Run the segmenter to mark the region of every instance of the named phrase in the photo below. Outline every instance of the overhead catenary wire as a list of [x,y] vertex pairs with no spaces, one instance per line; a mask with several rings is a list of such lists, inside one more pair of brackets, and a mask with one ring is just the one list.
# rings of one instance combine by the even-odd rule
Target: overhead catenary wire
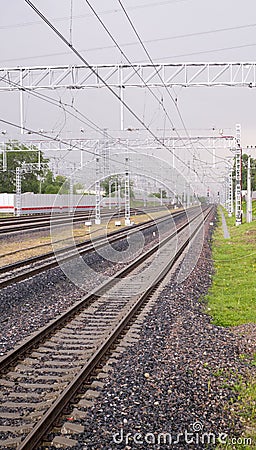
[[[156,96],[152,88],[149,87],[141,75],[135,67],[131,61],[124,52],[120,46],[117,41],[107,27],[98,14],[95,9],[89,1],[90,0],[84,0],[87,4],[93,13],[104,29],[117,48],[118,48],[121,54],[132,68],[137,76],[138,76],[145,86],[157,101],[161,107],[168,118],[173,129],[174,128],[175,128],[174,124],[170,116],[166,110],[164,106],[162,101]],[[158,90],[158,91],[161,96],[161,93],[159,89]]]
[[[149,60],[153,66],[157,75],[163,84],[177,111],[179,117],[184,128],[186,135],[190,141],[190,137],[183,118],[179,109],[176,99],[174,99],[169,89],[166,85],[153,60],[143,41],[140,36],[125,8],[121,0],[117,0],[127,19],[135,34],[141,45]],[[197,173],[198,172],[193,169],[193,173],[194,172],[198,175]],[[179,137],[179,135],[176,129],[175,130],[176,133]],[[188,170],[191,170],[190,166]],[[188,166],[187,163],[186,166]],[[193,143],[192,146],[193,148]]]
[[[132,67],[134,71],[153,95],[156,98],[155,94],[149,86],[145,82],[130,60],[126,55],[112,34],[99,16],[95,9],[92,6],[89,0],[85,0],[85,1],[102,26],[121,53]],[[143,43],[139,35],[121,2],[119,0],[119,3],[135,33],[139,41],[155,69],[162,82],[164,83],[163,79],[158,72],[151,57]],[[174,103],[188,138],[190,137],[186,129],[186,127],[180,112],[177,106],[177,102],[175,101],[170,93],[169,89],[165,86],[168,93]],[[173,130],[174,130],[178,137],[180,137],[172,120],[166,110],[163,103],[163,97],[160,103],[158,98],[157,99],[169,120],[171,124]],[[193,172],[198,176],[197,172],[193,168]],[[183,162],[184,166],[188,166],[184,161]],[[150,126],[152,122],[152,119],[150,123],[148,126]],[[161,96],[162,95],[158,88],[158,90]],[[189,166],[189,170],[191,169]],[[165,126],[165,121],[164,124]]]
[[[62,101],[62,105],[60,105],[60,102],[55,99],[44,94],[32,91],[26,87],[22,87],[22,89],[30,94],[43,99],[53,105],[65,110],[68,114],[70,114],[74,117],[79,120],[83,123],[86,123],[83,121],[81,121],[81,119],[73,114],[69,111],[65,109],[64,105],[74,108],[77,112],[83,116],[84,116],[83,113],[82,113],[71,105],[67,104]],[[56,137],[56,138],[51,137],[47,136],[41,132],[37,132],[33,130],[33,131],[27,128],[24,129],[30,133],[35,134],[36,134],[42,137],[46,137],[61,143],[61,142],[67,145],[67,142],[63,141]],[[115,139],[113,136],[108,133],[105,129],[100,129],[95,123],[95,130],[101,133],[104,137],[106,136],[110,139]],[[7,83],[8,83],[14,86],[19,86],[18,84],[6,79],[3,76],[1,79]],[[80,147],[74,146],[73,144],[72,148],[77,148],[75,149],[81,150]],[[66,156],[70,151],[69,149],[63,156],[64,159]],[[133,150],[134,153],[138,153],[134,148]],[[16,128],[20,128],[20,126],[16,125],[15,124]],[[90,152],[94,157],[94,153]],[[86,120],[91,120],[87,118],[86,118]],[[82,150],[85,151],[87,150]]]
[[[144,40],[144,44],[160,42],[179,39],[195,37],[224,32],[231,31],[243,30],[256,27],[256,23],[251,23],[253,24],[248,24],[230,27],[221,28],[209,30],[199,31],[195,32],[157,38],[152,39]],[[252,47],[256,46],[256,43],[250,43],[241,45],[228,47],[224,47],[217,49],[181,54],[166,56],[161,57],[163,58],[153,58],[157,61],[168,59],[172,59],[184,56],[191,56],[200,54],[224,51],[243,48]],[[22,57],[21,60],[29,60],[38,58],[62,56],[66,55],[70,52],[55,52],[45,54],[32,56]],[[115,45],[107,45],[109,46],[92,47],[80,50],[80,52],[92,52],[106,50],[115,49]],[[132,42],[128,42],[120,44],[123,47],[136,46],[141,44],[136,41]],[[4,59],[0,60],[1,63],[16,61],[17,57],[15,58]],[[9,29],[12,25],[8,26],[0,27],[0,29],[5,28]],[[100,14],[104,14],[104,11],[100,13]],[[35,23],[41,23],[40,21]],[[134,9],[132,8],[126,8],[129,9]]]
[[[87,120],[94,124],[96,128],[89,125],[92,129],[101,133],[103,137],[107,137],[107,138],[115,140],[115,138],[106,131],[106,129],[99,128],[95,123],[90,121],[90,119],[85,116],[76,108],[72,105],[67,104],[62,101],[62,104],[57,100],[44,94],[32,91],[32,90],[23,86],[22,90],[29,93],[29,94],[39,98],[46,101],[51,104],[60,108],[75,118],[86,124],[87,123],[83,121],[78,117],[71,112],[65,109],[65,106],[72,107],[77,113],[82,115]],[[58,142],[68,144],[64,141],[61,141],[58,137],[54,138],[37,131],[28,129],[29,128],[24,127],[24,130],[30,134],[34,134],[38,135],[42,137],[46,137],[49,139],[54,140]],[[5,78],[6,77],[1,77],[0,80],[4,81],[12,86],[19,87],[20,85]],[[20,125],[9,123],[15,127],[20,129]],[[79,146],[78,148],[75,144],[71,147],[76,149],[81,150]],[[70,150],[68,150],[63,156],[64,159]],[[134,148],[133,150],[134,153],[138,153]],[[91,154],[95,156],[93,152]]]
[[[178,3],[182,3],[187,2],[192,0],[163,0],[165,1],[161,1],[150,3],[145,3],[141,5],[136,5],[128,7],[129,10],[143,9],[146,8],[163,6]],[[0,30],[3,29],[7,29],[14,28],[31,26],[35,25],[39,25],[43,22],[39,21],[32,21],[28,22],[23,22],[15,24],[3,25],[0,26]],[[113,9],[105,10],[101,11],[101,14],[109,14],[118,13],[121,11],[117,8]],[[63,16],[65,17],[53,18],[53,22],[58,22],[70,20],[70,16]],[[74,14],[73,19],[80,19],[88,17],[91,17],[91,14],[81,14],[79,15],[75,15]]]
[[[62,33],[52,24],[30,0],[24,0],[35,12],[54,32],[58,36],[74,53],[92,72],[104,85],[114,96],[119,102],[123,104],[123,105],[149,133],[161,146],[171,153],[174,152],[164,144],[161,139],[158,138],[155,134],[142,120],[132,109],[114,90],[98,73],[87,61],[73,45],[69,43]],[[176,159],[177,159],[184,165],[189,167],[182,159],[175,155]],[[195,172],[197,175],[198,176],[197,172]]]
[[73,0],[70,0],[70,17],[69,34],[69,38],[70,44],[72,44],[72,40],[73,36],[72,37],[73,29]]
[[[68,143],[63,140],[55,138],[53,138],[44,133],[24,127],[24,130],[34,134],[39,135],[44,138],[54,140],[59,143],[61,143],[67,146],[69,145]],[[21,125],[6,120],[1,118],[0,117],[0,122],[5,123],[3,124],[8,125],[19,129]],[[125,173],[127,166],[127,165],[126,161],[123,162],[119,160],[117,160],[110,156],[109,160],[123,166],[124,170]],[[82,149],[75,144],[71,145],[67,153],[72,150],[75,149],[81,150]],[[151,171],[144,168],[144,171],[146,175],[150,178],[152,177],[152,173]],[[85,152],[92,155],[94,157],[95,157],[95,153],[94,152],[87,149],[84,149]],[[166,178],[162,181],[166,182],[169,181],[169,177],[167,180]],[[103,155],[97,155],[102,159],[103,159]],[[132,163],[130,167],[133,167]],[[135,165],[135,169],[137,170],[137,168]],[[180,172],[179,175],[183,175]]]
[[[106,131],[102,128],[100,128],[97,124],[87,117],[73,105],[71,105],[62,101],[62,105],[58,100],[45,94],[40,93],[32,90],[23,86],[22,88],[21,88],[19,83],[14,82],[10,80],[5,77],[0,77],[0,81],[3,81],[12,86],[14,86],[25,92],[29,93],[28,94],[46,101],[47,102],[63,110],[64,107],[68,107],[74,109],[74,111],[81,115],[87,122],[78,117],[70,111],[66,110],[66,112],[78,120],[83,124],[86,125],[93,130],[98,132],[103,135],[101,136],[106,136]],[[112,138],[114,137],[110,136],[107,132],[107,137]]]

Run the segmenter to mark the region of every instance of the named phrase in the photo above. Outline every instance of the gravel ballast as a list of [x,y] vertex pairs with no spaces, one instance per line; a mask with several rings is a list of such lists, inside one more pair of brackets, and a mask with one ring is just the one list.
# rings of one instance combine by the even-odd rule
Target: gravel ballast
[[[83,258],[87,265],[93,269],[93,276],[85,276],[77,271],[76,262],[72,262],[68,263],[74,272],[74,279],[77,274],[80,279],[84,277],[83,287],[82,289],[68,279],[59,267],[46,271],[22,282],[17,283],[1,290],[0,315],[0,330],[1,334],[0,345],[0,357],[13,348],[15,345],[51,320],[65,311],[76,302],[82,299],[82,297],[101,284],[106,278],[112,276],[121,269],[126,266],[126,262],[122,263],[122,251],[126,249],[130,245],[125,238],[113,244],[113,248],[120,253],[120,262],[113,262],[109,261],[96,252],[87,253]],[[140,250],[144,252],[158,242],[158,235],[156,227],[152,227],[143,231],[144,239],[144,247]],[[163,234],[168,231],[167,224],[163,224],[161,229]]]
[[[186,280],[180,284],[176,283],[177,272],[163,290],[142,324],[139,340],[122,353],[110,372],[100,396],[88,410],[88,418],[74,421],[85,427],[85,433],[73,437],[79,441],[73,449],[111,450],[116,449],[215,449],[220,441],[230,442],[242,436],[243,428],[239,420],[234,418],[232,404],[236,399],[236,394],[232,388],[239,374],[245,374],[247,364],[239,358],[240,348],[240,339],[227,329],[212,324],[210,316],[204,312],[205,306],[202,301],[209,288],[213,271],[210,246],[211,230],[204,243],[201,255],[195,268]],[[193,250],[190,255],[193,259]]]

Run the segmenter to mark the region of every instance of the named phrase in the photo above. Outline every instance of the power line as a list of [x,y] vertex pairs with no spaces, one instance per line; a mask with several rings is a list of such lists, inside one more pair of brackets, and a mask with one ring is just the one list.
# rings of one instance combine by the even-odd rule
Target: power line
[[[95,123],[92,121],[76,108],[74,106],[64,102],[61,102],[47,95],[37,92],[33,91],[30,89],[22,86],[21,90],[28,93],[29,95],[33,95],[35,97],[43,100],[50,104],[51,104],[63,110],[64,107],[65,113],[66,112],[75,118],[83,124],[86,125],[93,130],[98,132],[104,136],[106,135],[106,132]],[[5,82],[8,84],[16,87],[20,87],[20,85],[4,77],[0,77],[0,80]],[[87,122],[86,122],[71,112],[65,109],[64,106],[74,109],[74,111],[81,115]],[[107,134],[107,137],[112,138],[114,138],[113,137]]]
[[[169,88],[165,85],[164,81],[155,64],[152,58],[135,27],[125,8],[121,0],[117,0],[127,19],[134,32],[142,47],[147,56],[154,68],[157,75],[163,84],[166,91],[174,104],[177,111],[180,119],[185,131],[188,138],[190,141],[190,137],[178,106],[176,100],[175,100],[170,92]],[[178,132],[176,131],[177,135],[179,136]],[[193,145],[192,143],[192,146],[194,149]],[[195,173],[197,173],[196,170]]]
[[[24,0],[36,13],[54,32],[74,53],[92,72],[104,85],[118,100],[136,119],[162,147],[166,149],[173,154],[173,151],[164,144],[161,139],[158,138],[154,133],[141,119],[131,108],[108,84],[98,73],[87,61],[72,44],[71,45],[68,41],[61,33],[36,7],[30,0]],[[186,163],[183,162],[176,154],[176,158],[184,165],[188,167]]]
[[[86,124],[85,122],[75,115],[69,111],[65,109],[65,106],[74,108],[77,113],[80,114],[86,118],[86,120],[91,120],[86,117],[77,109],[72,105],[67,104],[63,102],[59,102],[55,99],[49,96],[32,91],[28,88],[22,87],[22,91],[23,90],[29,93],[29,95],[33,95],[38,98],[43,100],[60,108],[81,122]],[[63,143],[66,145],[68,144],[64,141],[63,141],[56,137],[54,138],[44,134],[41,132],[33,131],[25,127],[24,126],[24,130],[32,134],[36,134],[42,137],[46,137],[47,138],[55,141],[59,143]],[[104,130],[100,128],[92,122],[95,126],[95,131],[99,131],[102,135],[114,140],[114,137]],[[11,85],[16,86],[20,85],[5,78],[6,77],[1,77],[0,79]],[[20,128],[20,126],[12,123],[7,122],[2,119],[1,122],[8,124],[17,128]],[[82,150],[94,156],[96,155],[92,152],[84,149]],[[70,151],[69,149],[61,158],[65,158]],[[74,145],[71,147],[76,149],[81,150],[81,148]],[[134,149],[132,150],[136,153],[140,153]],[[117,162],[116,159],[112,161]],[[90,128],[94,129],[93,127]]]
[[[148,44],[149,43],[161,42],[171,40],[200,36],[222,32],[256,27],[256,24],[247,24],[249,25],[244,25],[204,31],[178,35],[171,36],[167,37],[144,40],[144,43]],[[163,59],[171,59],[183,56],[187,56],[220,51],[225,50],[229,50],[250,47],[256,45],[256,44],[244,44],[244,45],[228,47],[219,49],[215,49],[206,51],[189,53],[185,54],[174,55],[167,57],[159,58],[155,58],[156,61]],[[62,56],[69,54],[69,52],[58,52],[54,53],[50,53],[41,55],[31,56],[21,58],[21,60],[27,60],[34,59],[38,58]],[[115,49],[116,45],[109,45],[107,46],[93,47],[85,49],[81,49],[80,52],[89,52],[107,50],[111,49]],[[120,44],[123,47],[136,46],[140,44],[139,42],[136,41]],[[17,61],[17,58],[3,59],[0,63],[7,62]]]
[[[133,69],[136,75],[139,77],[146,87],[157,101],[163,110],[165,114],[168,118],[173,129],[174,128],[175,128],[173,122],[165,108],[162,101],[160,101],[158,97],[157,97],[152,89],[147,84],[143,78],[135,67],[131,61],[124,52],[120,46],[107,27],[99,16],[98,14],[89,1],[90,0],[85,0],[85,1],[91,10],[106,32],[117,48],[118,48],[122,55],[131,66]],[[158,88],[159,95],[160,94],[161,96],[161,93]]]
[[[164,0],[166,1],[162,1],[151,3],[146,3],[146,4],[131,6],[127,8],[130,10],[135,10],[153,7],[156,7],[170,5],[176,3],[183,3],[191,0]],[[0,26],[0,30],[22,27],[24,27],[36,25],[41,25],[42,21],[31,21],[29,22],[23,22],[15,24],[5,25]],[[114,9],[105,10],[101,11],[101,14],[109,14],[118,13],[121,11],[120,10],[116,8]],[[70,19],[70,16],[63,16],[65,17],[56,18],[52,18],[53,22],[59,22],[66,21]],[[74,14],[73,19],[81,19],[92,16],[92,14],[83,14],[81,15],[75,15]]]
[[[50,139],[68,146],[68,143],[58,138],[53,138],[44,133],[38,132],[34,130],[24,127],[25,131],[38,135],[47,139]],[[20,128],[20,125],[14,123],[1,118],[0,117],[0,122],[18,129]],[[115,162],[124,167],[125,171],[128,163],[117,160],[110,156],[109,160]],[[73,144],[69,150],[67,151],[65,155],[69,152],[75,148],[81,151],[81,149],[79,146],[78,148],[76,144]],[[95,157],[95,153],[94,152],[87,149],[83,149],[83,151],[92,155]],[[144,168],[144,172],[150,177],[152,176],[152,172],[150,172]],[[103,155],[98,154],[98,156],[103,159]],[[178,175],[182,175],[180,171]],[[135,169],[137,170],[137,168],[135,165]],[[167,180],[166,178],[165,181]]]
[[[224,47],[216,49],[207,50],[203,51],[195,52],[180,54],[170,56],[166,56],[159,58],[154,59],[157,61],[159,61],[168,60],[181,57],[194,56],[196,56],[202,54],[207,54],[217,52],[232,50],[240,49],[244,48],[255,47],[256,45],[256,43],[252,43],[254,44],[247,44],[236,46],[228,47]],[[141,61],[136,61],[136,63],[142,63],[145,61],[143,60],[144,61],[139,60]]]

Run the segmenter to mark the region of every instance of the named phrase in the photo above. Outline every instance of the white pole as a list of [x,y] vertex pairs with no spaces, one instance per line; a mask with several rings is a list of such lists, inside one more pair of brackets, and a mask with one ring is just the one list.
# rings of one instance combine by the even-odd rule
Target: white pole
[[229,169],[228,179],[229,183],[228,192],[228,216],[231,217],[233,213],[233,188],[232,171],[232,165]]
[[21,169],[20,167],[16,167],[16,216],[20,216],[21,214]]
[[109,208],[111,211],[111,190],[112,182],[113,181],[109,180]]
[[172,144],[173,146],[172,151],[173,149],[173,168],[175,168],[175,146],[174,139]]
[[73,203],[74,203],[73,200],[73,191],[74,187],[73,183],[73,179],[72,174],[69,179],[69,215],[72,215],[73,213],[74,206]]
[[131,221],[130,223],[130,178],[129,174],[128,157],[125,158],[126,163],[125,178],[125,224],[126,226],[130,225]]
[[100,194],[100,159],[98,151],[98,147],[96,150],[96,173],[95,192],[95,202],[96,200],[95,207],[95,224],[97,225],[101,224],[100,204],[100,199],[101,201]]
[[80,167],[83,168],[83,151],[81,148],[80,153]]
[[20,71],[20,94],[19,92],[20,100],[20,124],[21,134],[24,134],[24,121],[23,104],[23,94],[24,92],[22,88],[23,84],[23,73],[21,68]]
[[251,158],[252,157],[248,156],[248,160],[247,175],[247,222],[250,223],[252,222],[252,202],[251,183]]
[[118,208],[118,198],[117,183],[117,178],[115,181],[115,194],[114,198],[115,198],[116,205],[115,206],[117,210]]
[[237,123],[236,128],[236,184],[235,201],[236,199],[235,206],[236,226],[242,225],[241,224],[242,220],[241,213],[242,213],[241,206],[241,160],[241,152],[242,154],[241,147],[241,125]]
[[124,103],[123,105],[124,100],[124,96],[123,79],[123,68],[121,67],[119,67],[119,72],[120,90],[120,100],[121,98],[120,107],[120,126],[122,132],[124,129]]

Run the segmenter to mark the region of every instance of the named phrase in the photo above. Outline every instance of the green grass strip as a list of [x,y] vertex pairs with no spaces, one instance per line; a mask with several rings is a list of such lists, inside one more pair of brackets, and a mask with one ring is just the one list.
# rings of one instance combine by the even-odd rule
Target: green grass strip
[[[228,229],[230,234],[230,239],[224,239],[221,218],[219,213],[219,222],[214,234],[213,247],[214,273],[212,286],[206,299],[209,314],[211,314],[213,323],[220,326],[229,327],[250,323],[256,323],[256,220],[250,224],[244,223],[240,226],[236,227],[234,217],[228,218],[225,212]],[[238,449],[249,450],[256,449],[256,380],[250,368],[254,367],[256,363],[256,358],[249,355],[241,355],[241,358],[246,360],[248,367],[248,376],[240,378],[235,386],[231,387],[237,392],[237,402],[232,406],[233,413],[244,426],[244,431],[243,436],[239,439],[237,444],[230,445],[221,445],[217,446],[218,450]],[[256,202],[253,202],[253,216],[256,216]],[[249,446],[246,442],[249,437],[250,442]]]
[[225,215],[230,235],[230,239],[224,239],[222,227],[221,218],[219,218],[219,223],[214,235],[213,252],[214,266],[215,272],[213,278],[213,283],[208,295],[207,300],[214,323],[221,326],[233,326],[251,322],[256,323],[256,221],[249,224],[244,223],[236,228],[234,218],[229,218]]

